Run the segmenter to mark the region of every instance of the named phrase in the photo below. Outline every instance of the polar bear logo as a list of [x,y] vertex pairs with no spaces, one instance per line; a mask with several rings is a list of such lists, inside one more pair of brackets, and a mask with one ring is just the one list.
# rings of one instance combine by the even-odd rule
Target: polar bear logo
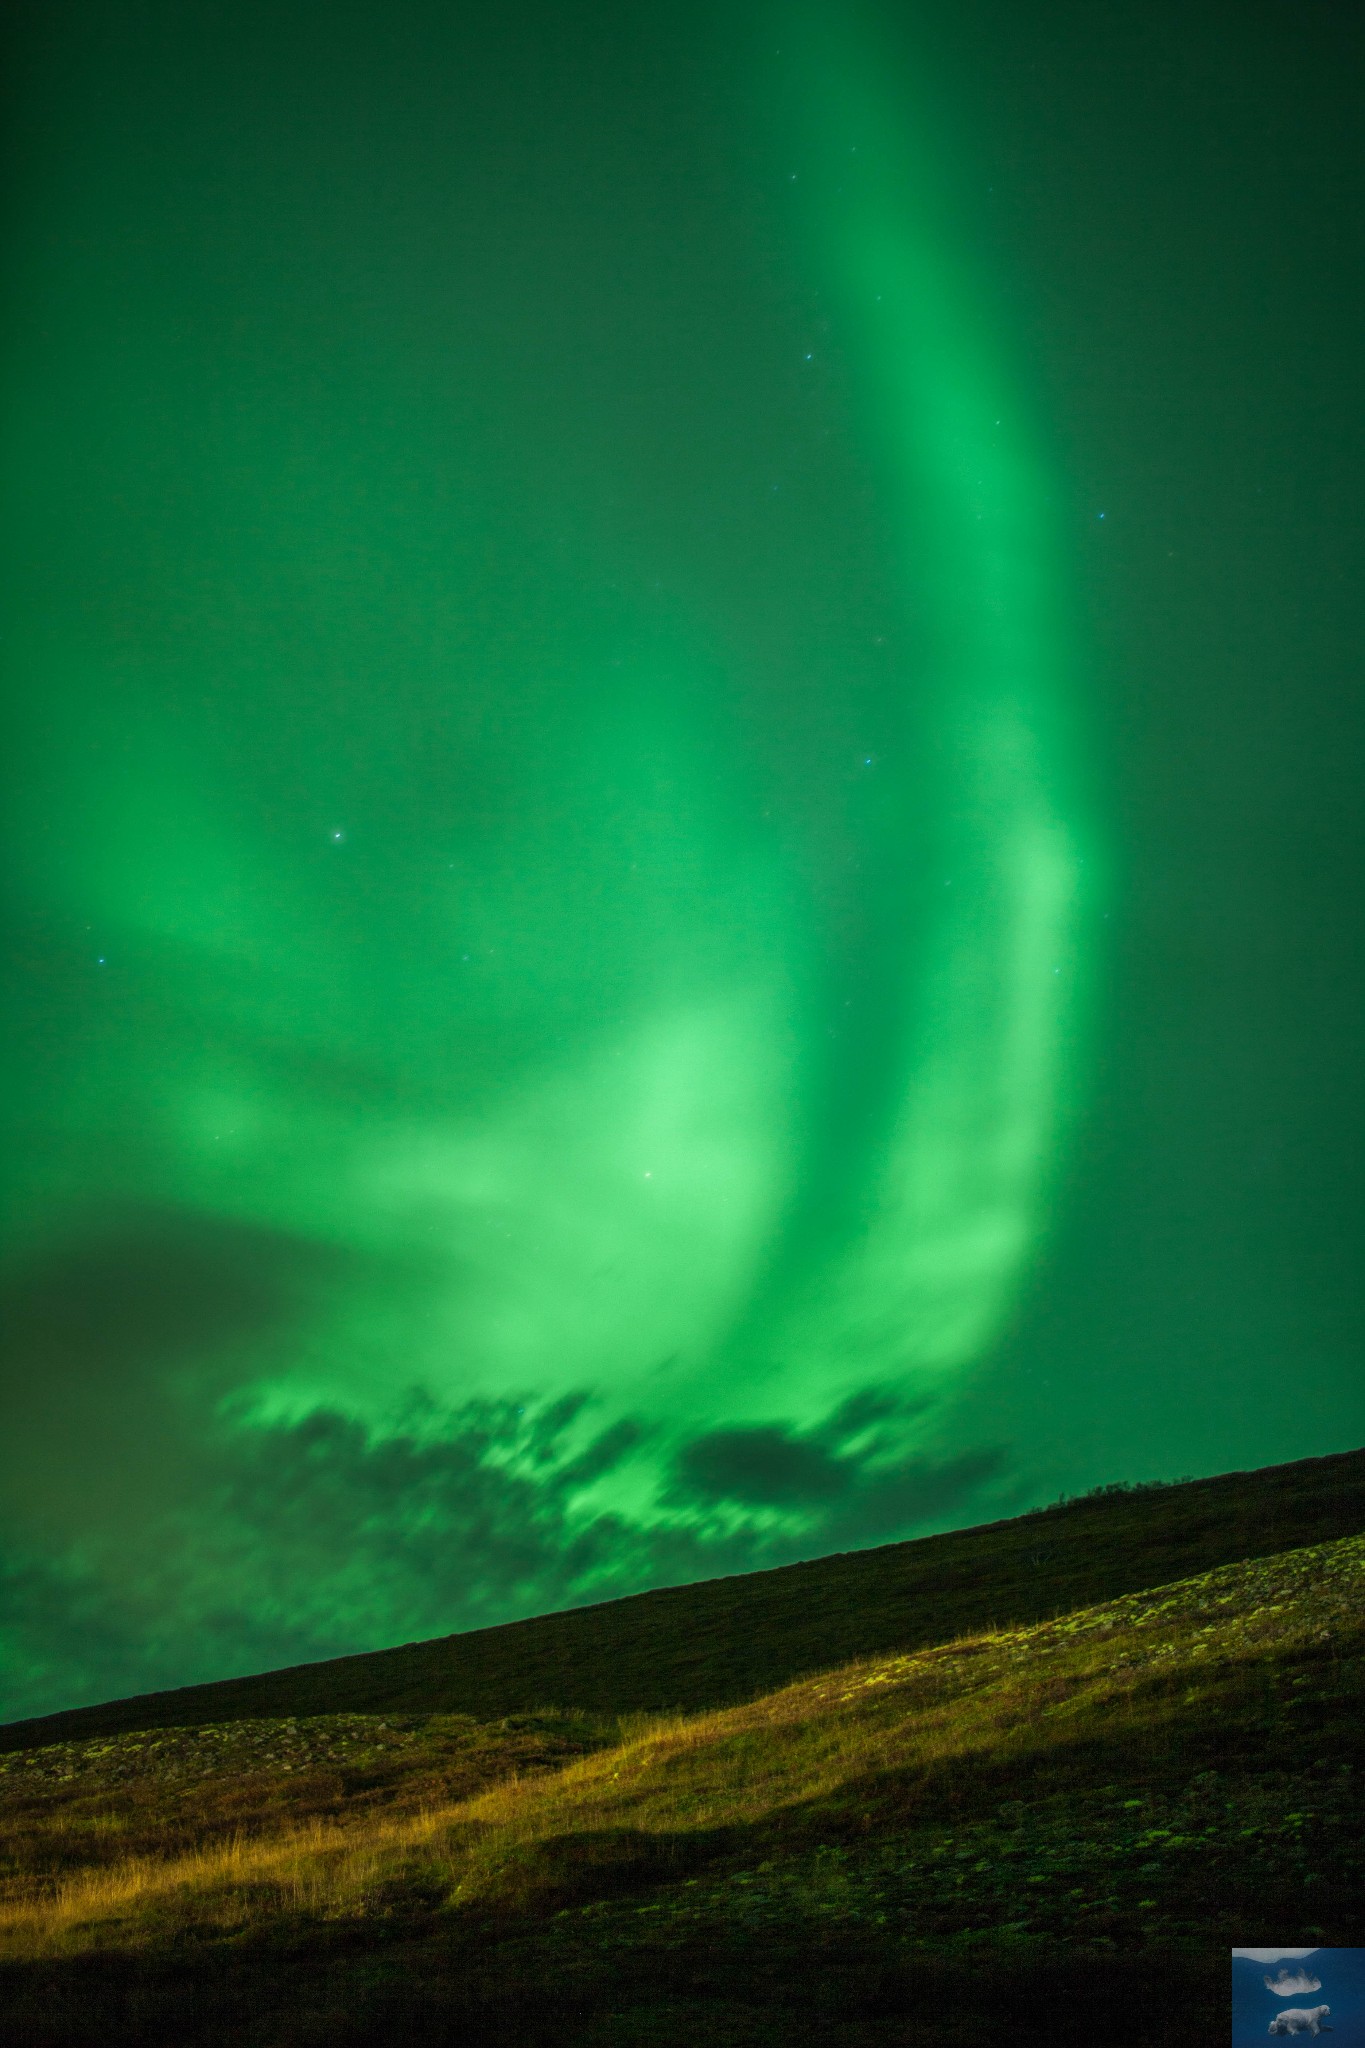
[[1292,2008],[1281,2010],[1270,2023],[1268,2031],[1271,2035],[1318,2034],[1332,2029],[1323,2027],[1322,2022],[1331,2010],[1330,2005],[1323,2004],[1310,2008]]

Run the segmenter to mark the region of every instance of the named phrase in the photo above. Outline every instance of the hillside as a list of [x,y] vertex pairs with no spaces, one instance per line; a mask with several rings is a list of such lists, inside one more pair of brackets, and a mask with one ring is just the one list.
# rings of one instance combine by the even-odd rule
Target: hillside
[[561,1714],[492,1725],[445,1714],[260,1720],[69,1741],[10,1753],[0,1771],[5,1861],[0,1889],[0,2009],[11,2039],[42,2048],[146,2039],[259,2048],[319,2042],[670,2044],[1056,2042],[1176,2043],[1223,2034],[1227,1948],[1256,1934],[1329,1945],[1351,1941],[1365,1898],[1356,1773],[1365,1685],[1365,1539],[1356,1536],[1242,1561],[1040,1621],[847,1664],[730,1708],[621,1724]]
[[0,1750],[126,1731],[285,1716],[452,1713],[488,1720],[534,1711],[548,1702],[600,1715],[704,1708],[737,1703],[848,1659],[931,1645],[996,1624],[1025,1624],[1245,1559],[1365,1532],[1364,1450],[1167,1486],[1111,1491],[991,1525],[633,1597],[416,1644],[94,1706],[0,1727]]

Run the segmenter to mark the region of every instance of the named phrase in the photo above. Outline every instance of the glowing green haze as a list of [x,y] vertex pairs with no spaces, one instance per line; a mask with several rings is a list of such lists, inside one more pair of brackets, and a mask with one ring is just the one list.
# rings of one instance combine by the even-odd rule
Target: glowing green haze
[[[216,87],[208,32],[192,66],[162,25],[149,87],[124,49],[123,116],[102,116],[70,175],[47,167],[50,226],[11,263],[47,326],[11,379],[12,878],[36,996],[11,1066],[10,1268],[17,1342],[3,1480],[19,1558],[49,1601],[115,1605],[93,1647],[46,1649],[32,1619],[15,1622],[20,1704],[469,1624],[621,1588],[950,1522],[998,1468],[994,1449],[952,1440],[952,1398],[1003,1329],[1039,1238],[1081,1063],[1080,830],[1067,705],[1076,664],[1043,451],[952,202],[953,152],[930,141],[930,91],[838,11],[823,30],[783,23],[752,89],[772,136],[766,258],[789,276],[730,333],[715,306],[699,317],[706,346],[791,378],[766,442],[702,347],[675,442],[666,379],[619,394],[603,355],[636,318],[668,328],[667,259],[631,214],[562,199],[572,290],[525,223],[554,202],[554,148],[486,245],[476,161],[498,105],[467,113],[475,138],[443,159],[412,52],[326,74],[282,129],[243,68]],[[419,230],[401,210],[429,175],[446,180]],[[775,456],[804,436],[798,513]],[[687,515],[687,492],[723,506],[720,538]],[[399,211],[367,190],[380,165]]]
[[942,179],[923,141],[927,113],[912,100],[888,101],[862,72],[872,55],[829,38],[814,42],[800,86],[818,126],[813,168],[816,247],[837,282],[839,315],[867,391],[864,432],[877,439],[910,608],[927,618],[924,657],[905,685],[929,696],[927,797],[935,803],[942,889],[905,964],[913,986],[884,1140],[856,1223],[807,1301],[799,1292],[784,1326],[784,1356],[802,1359],[812,1398],[908,1372],[916,1388],[969,1365],[998,1333],[1037,1235],[1068,1083],[1062,1051],[1076,1052],[1066,1024],[1076,1000],[1077,799],[1070,785],[1064,690],[1072,667],[1043,461],[948,222],[936,216]]

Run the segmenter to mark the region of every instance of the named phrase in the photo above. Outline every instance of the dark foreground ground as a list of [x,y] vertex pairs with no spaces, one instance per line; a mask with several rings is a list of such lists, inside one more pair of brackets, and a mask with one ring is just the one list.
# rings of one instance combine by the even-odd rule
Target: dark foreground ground
[[[564,1810],[569,1831],[506,1840],[493,1882],[472,1900],[451,1885],[459,1844],[438,1864],[418,1853],[392,1865],[349,1918],[288,1908],[243,1921],[228,1906],[142,1903],[136,1926],[110,1921],[87,1947],[0,1965],[0,2041],[18,2048],[354,2048],[495,2043],[542,2048],[745,2048],[765,2044],[1094,2044],[1167,2048],[1228,2038],[1227,1950],[1234,1945],[1359,1946],[1364,1925],[1365,1548],[1341,1541],[1262,1558],[998,1641],[955,1641],[888,1685],[872,1664],[808,1683],[796,1722],[783,1694],[742,1710],[743,1730],[641,1768],[637,1782],[689,1784],[668,1827],[641,1818],[618,1728],[586,1715],[487,1721],[445,1715],[239,1722],[142,1735],[41,1741],[6,1755],[0,1785],[6,1895],[135,1853],[315,1818],[360,1829],[509,1776],[551,1790],[565,1766],[599,1772],[597,1806]],[[854,1716],[867,1732],[867,1762],[831,1779],[820,1743]],[[935,1753],[895,1745],[917,1716],[952,1710],[961,1733]],[[751,1817],[712,1826],[694,1805],[721,1782]],[[782,1790],[793,1727],[809,1736],[806,1790]],[[1007,1700],[1006,1747],[972,1736],[990,1700]],[[1154,1555],[1164,1498],[1113,1500],[1115,1525],[1145,1507]],[[1057,1516],[1049,1541],[1067,1551],[1068,1523]]]
[[6,2039],[32,2048],[90,2044],[174,2043],[193,2048],[332,2048],[332,2044],[410,2043],[417,2048],[454,2048],[461,2043],[524,2044],[529,2048],[757,2048],[780,2043],[880,2048],[880,2044],[1093,2043],[1162,2048],[1227,2038],[1227,1951],[1148,1949],[1116,1955],[1083,1954],[1067,1943],[962,1939],[908,1948],[893,1938],[794,1923],[747,1940],[741,1930],[699,1927],[688,1942],[649,1936],[603,1913],[597,1943],[542,1933],[475,1945],[395,1940],[360,1954],[310,1944],[301,1950],[132,1969],[34,1973],[10,1994]]

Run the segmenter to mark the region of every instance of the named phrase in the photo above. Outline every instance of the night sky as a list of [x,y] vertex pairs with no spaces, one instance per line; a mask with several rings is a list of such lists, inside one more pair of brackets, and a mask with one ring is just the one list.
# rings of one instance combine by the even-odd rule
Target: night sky
[[4,1235],[0,1448],[0,1712],[10,1716],[399,1641],[1004,1515],[1096,1484],[1209,1473],[1348,1448],[1365,1439],[1362,403],[1365,37],[1352,10],[1317,4],[767,6],[320,0],[34,2],[9,14],[3,219]]

